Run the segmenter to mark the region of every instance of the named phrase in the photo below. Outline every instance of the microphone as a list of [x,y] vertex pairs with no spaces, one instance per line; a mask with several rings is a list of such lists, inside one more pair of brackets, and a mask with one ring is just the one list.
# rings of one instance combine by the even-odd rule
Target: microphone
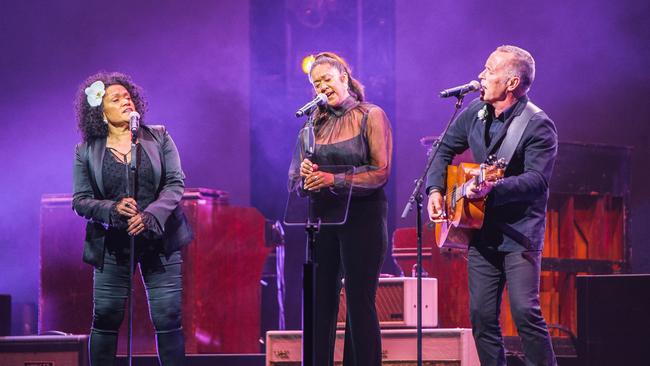
[[135,140],[139,128],[140,122],[140,114],[136,111],[131,111],[129,115],[129,126],[132,134],[132,138]]
[[464,85],[459,86],[443,90],[438,94],[442,98],[453,97],[451,96],[460,97],[466,94],[479,90],[481,86],[478,81],[473,80],[468,83]]
[[310,115],[316,107],[325,104],[327,101],[327,96],[323,93],[319,93],[313,100],[306,104],[302,107],[296,112],[296,117],[301,117],[306,114]]
[[306,157],[310,158],[314,154],[315,146],[315,136],[313,123],[307,123],[307,125],[301,130],[303,147],[305,151]]

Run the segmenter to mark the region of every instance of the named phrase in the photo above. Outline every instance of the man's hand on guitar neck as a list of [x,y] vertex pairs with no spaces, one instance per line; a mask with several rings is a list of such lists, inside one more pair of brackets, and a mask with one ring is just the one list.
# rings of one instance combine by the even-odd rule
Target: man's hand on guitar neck
[[433,189],[430,193],[428,197],[428,201],[427,208],[430,220],[434,222],[443,222],[446,218],[444,207],[444,199],[442,195],[439,190]]
[[467,199],[472,200],[482,199],[487,196],[492,189],[498,182],[494,181],[484,181],[477,186],[473,179],[469,184],[466,194]]

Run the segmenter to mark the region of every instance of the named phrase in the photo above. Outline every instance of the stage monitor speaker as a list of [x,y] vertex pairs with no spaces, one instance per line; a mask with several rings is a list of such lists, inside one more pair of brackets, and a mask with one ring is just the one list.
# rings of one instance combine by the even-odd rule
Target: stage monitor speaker
[[[423,366],[479,366],[479,361],[473,338],[471,329],[461,328],[451,329],[423,329],[422,344]],[[389,366],[417,366],[417,352],[416,329],[381,329],[382,355],[382,365]],[[302,350],[301,341],[302,331],[268,331],[266,337],[266,366],[301,366]],[[336,333],[334,355],[334,365],[340,366],[342,364],[344,349],[344,330],[338,330]]]
[[648,365],[648,337],[647,333],[650,328],[650,274],[626,274],[624,275],[599,275],[577,276],[578,342],[578,357],[582,365],[596,366],[601,365]]
[[88,335],[71,335],[69,336],[30,336],[0,337],[0,365],[5,366],[88,366]]

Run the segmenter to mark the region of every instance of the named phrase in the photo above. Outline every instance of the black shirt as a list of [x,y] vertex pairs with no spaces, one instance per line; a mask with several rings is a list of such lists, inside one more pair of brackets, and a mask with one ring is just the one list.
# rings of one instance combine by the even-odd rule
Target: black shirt
[[[105,193],[105,198],[116,202],[127,196],[126,190],[130,165],[124,162],[124,156],[115,150],[107,147],[104,155],[102,167],[102,178],[104,183]],[[154,201],[156,197],[153,168],[151,161],[139,144],[137,146],[138,161],[137,174],[137,187],[136,200],[138,204],[138,210],[142,211],[150,204]],[[123,249],[125,243],[128,243],[128,235],[125,230],[127,227],[127,218],[117,215],[112,215],[111,220],[112,220],[107,237],[107,246],[111,252],[117,244]]]

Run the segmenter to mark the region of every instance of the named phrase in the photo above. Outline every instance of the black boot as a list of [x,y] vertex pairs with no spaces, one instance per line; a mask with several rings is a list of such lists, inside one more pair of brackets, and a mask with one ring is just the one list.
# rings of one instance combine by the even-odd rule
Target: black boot
[[91,331],[89,345],[89,350],[90,366],[114,366],[117,348],[118,334],[114,332],[104,332],[93,329]]
[[162,366],[183,366],[185,363],[185,345],[183,331],[181,328],[173,331],[156,333],[157,344],[158,348],[158,357]]

